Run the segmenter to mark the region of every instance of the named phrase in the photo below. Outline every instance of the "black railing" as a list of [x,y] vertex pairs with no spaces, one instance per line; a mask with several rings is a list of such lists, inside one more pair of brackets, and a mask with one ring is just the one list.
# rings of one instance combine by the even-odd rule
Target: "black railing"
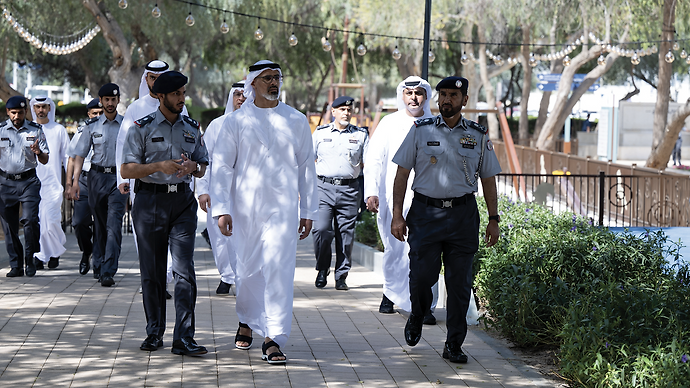
[[497,176],[498,192],[517,200],[539,203],[552,209],[555,213],[570,212],[591,218],[600,225],[611,226],[631,226],[651,227],[690,226],[690,184],[687,179],[677,179],[665,176],[636,176],[606,175],[602,172],[597,175],[512,174],[501,174]]

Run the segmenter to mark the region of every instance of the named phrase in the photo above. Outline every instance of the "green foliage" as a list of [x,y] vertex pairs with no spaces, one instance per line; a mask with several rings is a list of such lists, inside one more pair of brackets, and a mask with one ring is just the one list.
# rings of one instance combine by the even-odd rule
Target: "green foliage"
[[63,123],[69,121],[76,121],[78,122],[87,118],[87,114],[86,105],[78,102],[71,103],[59,106],[56,107],[56,120]]
[[361,215],[361,220],[357,221],[355,229],[355,240],[361,243],[375,248],[382,252],[384,247],[378,232],[377,219],[377,214],[368,211],[364,211]]
[[515,203],[504,197],[499,200],[502,234],[497,246],[488,248],[482,243],[475,259],[475,281],[478,296],[483,300],[492,319],[487,321],[519,346],[560,345],[562,375],[585,387],[632,386],[681,386],[689,380],[690,372],[686,363],[689,352],[690,326],[689,267],[685,264],[669,264],[667,258],[677,254],[677,248],[665,249],[666,238],[663,232],[646,233],[638,237],[630,233],[614,234],[604,228],[593,226],[591,220],[570,213],[554,215],[546,208],[532,204]]

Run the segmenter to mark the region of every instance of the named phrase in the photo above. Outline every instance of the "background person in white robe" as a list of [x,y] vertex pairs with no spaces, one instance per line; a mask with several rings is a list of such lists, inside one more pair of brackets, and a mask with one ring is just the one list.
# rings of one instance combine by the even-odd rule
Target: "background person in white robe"
[[37,269],[44,269],[44,263],[48,263],[48,268],[57,268],[59,264],[59,258],[65,251],[66,237],[62,228],[61,209],[63,200],[62,171],[67,165],[67,150],[69,146],[69,137],[64,126],[55,122],[55,104],[52,99],[45,96],[36,96],[30,102],[31,110],[37,123],[42,125],[51,155],[46,165],[38,164],[36,172],[41,182],[39,211],[40,229],[40,252],[36,252],[34,256]]
[[[216,265],[221,278],[215,294],[229,294],[231,285],[235,283],[235,274],[234,269],[236,260],[235,256],[236,254],[230,243],[230,237],[223,235],[215,225],[212,215],[211,209],[212,205],[210,195],[209,186],[210,178],[212,174],[209,167],[206,173],[203,177],[197,180],[197,191],[200,208],[207,213],[207,229]],[[232,85],[229,95],[225,111],[223,115],[211,121],[204,134],[203,139],[209,155],[209,166],[213,164],[213,151],[217,141],[221,126],[226,117],[239,108],[245,102],[244,91],[244,80]]]
[[306,116],[278,100],[282,78],[280,66],[269,61],[260,61],[249,68],[244,94],[247,99],[242,108],[225,118],[219,137],[225,140],[224,146],[215,148],[211,182],[212,212],[222,233],[229,236],[237,253],[236,276],[236,309],[239,319],[264,338],[262,359],[270,363],[286,363],[286,357],[280,350],[287,342],[291,330],[297,237],[303,239],[308,236],[318,211],[318,195],[311,133]]

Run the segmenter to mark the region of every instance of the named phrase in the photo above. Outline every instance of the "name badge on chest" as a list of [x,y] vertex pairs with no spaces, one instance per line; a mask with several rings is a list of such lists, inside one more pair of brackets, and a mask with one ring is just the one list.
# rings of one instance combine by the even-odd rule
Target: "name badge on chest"
[[154,137],[150,140],[153,142],[162,142],[164,141],[164,137]]

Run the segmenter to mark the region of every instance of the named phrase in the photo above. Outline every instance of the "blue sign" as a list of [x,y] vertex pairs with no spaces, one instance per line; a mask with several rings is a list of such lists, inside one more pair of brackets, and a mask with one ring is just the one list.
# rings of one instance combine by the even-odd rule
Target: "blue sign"
[[[561,74],[555,73],[549,74],[538,74],[537,76],[538,82],[537,86],[538,90],[546,92],[550,91],[554,91],[558,90]],[[584,80],[587,74],[574,74],[572,83],[571,84],[571,90],[575,90]],[[600,88],[600,84],[594,82],[588,89],[588,91],[593,92]]]

